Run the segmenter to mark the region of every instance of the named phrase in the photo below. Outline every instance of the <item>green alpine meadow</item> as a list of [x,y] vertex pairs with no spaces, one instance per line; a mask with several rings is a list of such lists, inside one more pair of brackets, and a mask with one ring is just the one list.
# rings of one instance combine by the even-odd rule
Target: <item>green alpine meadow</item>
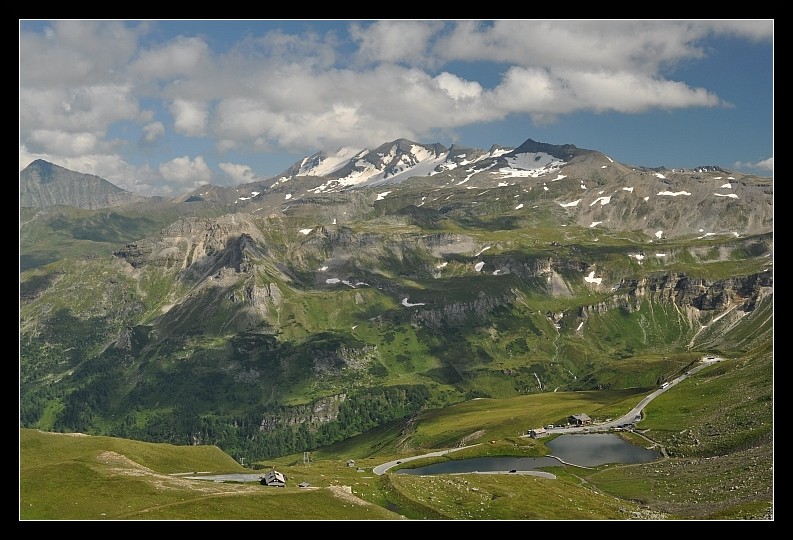
[[[508,153],[466,152],[476,164],[352,185],[341,175],[286,172],[280,177],[229,188],[208,185],[174,198],[135,196],[105,181],[38,160],[20,173],[19,429],[20,520],[772,520],[774,494],[773,179],[707,167],[696,169],[650,169],[617,163],[598,151],[528,141]],[[635,423],[606,431],[630,444],[660,452],[652,462],[587,467],[561,463],[541,469],[552,475],[462,473],[419,476],[397,473],[398,468],[478,457],[544,457],[560,432],[532,438],[530,429],[567,425],[573,415],[588,415],[594,427],[620,417],[672,380],[675,384],[649,402]],[[254,481],[200,479],[204,475],[253,474]],[[254,479],[272,470],[284,475],[284,487]],[[455,449],[401,464],[380,474],[378,465]],[[398,140],[393,151],[407,152],[419,144]]]

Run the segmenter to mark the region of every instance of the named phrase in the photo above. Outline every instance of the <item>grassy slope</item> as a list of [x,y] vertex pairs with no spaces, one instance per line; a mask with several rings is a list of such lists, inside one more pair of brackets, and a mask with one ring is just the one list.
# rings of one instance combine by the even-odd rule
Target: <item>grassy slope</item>
[[[611,519],[633,515],[637,502],[684,517],[766,518],[772,499],[773,349],[751,349],[758,335],[772,343],[772,305],[761,305],[763,315],[727,334],[708,328],[695,338],[677,310],[645,305],[631,318],[615,312],[590,318],[579,336],[566,320],[558,337],[542,314],[604,299],[574,284],[575,298],[564,300],[538,295],[530,288],[518,292],[523,304],[493,318],[490,327],[465,326],[448,342],[460,348],[443,353],[408,324],[398,301],[406,291],[413,302],[463,297],[481,289],[496,293],[504,288],[502,278],[471,272],[469,257],[454,257],[441,280],[415,271],[418,264],[432,264],[419,253],[397,251],[373,254],[366,263],[387,265],[399,289],[388,294],[367,290],[363,308],[351,290],[287,288],[282,335],[296,344],[320,331],[334,330],[378,347],[381,363],[388,368],[388,383],[426,382],[428,372],[438,405],[459,400],[448,386],[437,384],[432,371],[461,359],[459,351],[481,349],[498,361],[472,370],[455,364],[462,378],[452,390],[482,389],[497,398],[469,401],[448,409],[428,411],[407,425],[395,423],[315,453],[316,461],[306,466],[297,455],[272,461],[297,481],[305,480],[323,489],[311,493],[294,488],[275,491],[230,484],[197,483],[166,475],[194,470],[238,471],[241,467],[216,448],[207,456],[182,454],[190,449],[100,437],[66,437],[21,430],[20,510],[22,519],[230,519],[350,519],[361,514],[329,491],[336,484],[353,486],[353,492],[381,506],[393,503],[411,517],[478,518],[482,502],[498,518]],[[582,411],[603,419],[628,409],[661,377],[674,376],[699,353],[677,353],[694,338],[698,349],[732,354],[727,362],[704,372],[652,404],[640,428],[671,451],[672,458],[661,463],[631,467],[605,467],[593,474],[558,469],[559,505],[546,505],[541,490],[520,490],[526,483],[467,475],[441,498],[439,483],[402,478],[380,479],[345,466],[346,458],[355,457],[364,470],[396,456],[455,445],[462,440],[488,443],[478,451],[492,455],[507,453],[537,454],[543,447],[516,437],[520,432]],[[723,260],[719,239],[667,241],[657,247],[671,255],[664,259],[650,257],[640,266],[627,256],[642,240],[625,233],[573,228],[541,228],[521,217],[456,217],[435,229],[473,235],[479,247],[494,246],[479,258],[494,266],[503,254],[580,259],[609,268],[608,281],[658,272],[685,272],[708,280],[760,271],[767,261],[749,256]],[[127,321],[105,319],[103,310],[142,286],[144,322],[168,302],[164,291],[174,286],[174,278],[153,273],[137,285],[119,272],[98,304],[91,272],[108,270],[89,261],[70,262],[64,283],[79,275],[65,290],[72,296],[38,304],[44,310],[60,304],[78,307],[82,323],[65,312],[63,324],[84,333],[74,339],[93,338],[98,327],[119,327]],[[58,228],[21,230],[20,247],[32,266],[61,257],[66,251],[105,252],[127,238],[140,237],[161,225],[87,214],[78,217],[78,225],[59,236],[49,234]],[[589,374],[593,360],[610,359],[591,373],[604,388],[636,388],[625,391],[543,393],[518,397],[540,375],[547,382],[572,382],[564,373]],[[349,385],[350,377],[327,380],[321,392],[296,385],[286,399],[296,403]],[[221,332],[202,340],[197,357],[225,356]],[[368,321],[375,311],[393,315],[386,326]],[[316,269],[323,255],[308,253],[300,264]],[[621,501],[591,497],[592,487],[626,499]],[[366,507],[380,519],[399,517],[381,508]],[[293,249],[309,239],[292,232],[288,243]],[[99,238],[85,236],[98,225],[112,233]],[[35,272],[25,274],[45,282],[57,273]],[[428,231],[411,226],[393,230],[414,234]],[[358,229],[383,230],[382,223],[374,221]],[[260,496],[275,497],[266,506],[274,511],[263,511]],[[529,515],[523,501],[533,501],[537,512]],[[61,361],[59,350],[40,361]],[[523,496],[508,504],[512,490]],[[58,443],[40,441],[39,436],[57,438]],[[477,499],[486,492],[493,504]],[[546,246],[552,242],[562,242],[555,250]]]
[[754,351],[747,355],[728,359],[688,379],[652,402],[646,410],[646,418],[639,425],[647,436],[663,445],[671,457],[661,462],[622,467],[610,467],[593,474],[582,476],[597,487],[619,496],[634,499],[658,509],[690,518],[734,519],[768,517],[773,513],[773,436],[772,355],[767,351]]
[[[639,426],[644,435],[667,448],[670,458],[648,464],[598,467],[595,471],[569,467],[551,467],[558,479],[480,475],[421,477],[389,474],[379,478],[371,473],[372,466],[403,456],[464,443],[485,443],[453,456],[457,459],[477,455],[544,455],[543,442],[517,437],[524,429],[560,420],[575,412],[588,411],[594,418],[609,417],[627,410],[646,394],[638,390],[546,393],[500,400],[480,399],[424,413],[408,424],[395,423],[313,453],[307,464],[301,454],[259,463],[263,468],[276,467],[288,476],[291,486],[283,490],[255,485],[185,480],[169,474],[195,471],[238,472],[246,470],[214,447],[182,447],[102,437],[77,437],[20,429],[21,455],[20,510],[22,519],[388,519],[400,517],[384,508],[395,508],[410,519],[637,519],[660,518],[704,519],[768,519],[772,514],[773,494],[770,385],[771,357],[766,349],[713,365],[652,402]],[[371,504],[346,504],[339,496],[339,486],[349,486],[351,493]],[[731,429],[737,414],[758,428],[749,432]],[[300,482],[309,482],[316,491],[293,487]],[[691,433],[702,442],[690,447]],[[347,467],[348,458],[356,459],[356,467]]]
[[[72,436],[21,429],[20,434],[20,520],[180,519],[184,520],[247,519],[399,519],[398,515],[378,506],[343,498],[343,492],[327,484],[321,489],[273,488],[254,483],[220,483],[182,478],[176,473],[213,472],[256,472],[244,468],[217,448],[205,446],[189,447],[140,442],[108,437]],[[347,465],[339,469],[349,474]]]

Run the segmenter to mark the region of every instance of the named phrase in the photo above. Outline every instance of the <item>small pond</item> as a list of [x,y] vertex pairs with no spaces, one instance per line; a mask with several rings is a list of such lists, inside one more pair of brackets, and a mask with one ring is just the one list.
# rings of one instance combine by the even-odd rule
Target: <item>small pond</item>
[[[609,463],[620,464],[630,464],[651,462],[661,457],[660,452],[633,445],[613,434],[564,434],[547,443],[551,455],[562,460],[566,463],[586,467],[593,467]],[[397,474],[423,475],[480,472],[523,471],[561,465],[558,459],[546,456],[537,458],[521,457],[513,457],[473,458],[447,461],[411,469],[398,469]]]
[[616,435],[605,434],[570,434],[562,435],[547,443],[550,453],[568,463],[583,466],[593,467],[608,463],[621,464],[631,464],[651,462],[661,457],[661,452],[632,444]]

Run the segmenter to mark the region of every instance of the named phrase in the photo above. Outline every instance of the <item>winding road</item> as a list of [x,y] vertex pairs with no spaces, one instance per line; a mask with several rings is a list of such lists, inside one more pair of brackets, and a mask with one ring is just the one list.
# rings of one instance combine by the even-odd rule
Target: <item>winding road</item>
[[[616,419],[605,422],[583,426],[570,426],[547,428],[546,431],[550,434],[587,433],[606,431],[627,424],[633,424],[641,419],[643,409],[654,399],[690,376],[711,365],[724,359],[714,356],[704,356],[698,364],[645,397],[626,414]],[[433,452],[421,455],[402,458],[376,466],[372,469],[374,474],[381,475],[397,465],[428,457],[437,457],[480,445],[481,443]],[[552,478],[556,478],[552,474],[541,471],[528,470],[530,471],[517,471],[518,474],[530,474]],[[503,472],[494,472],[489,474],[507,474]],[[529,437],[529,435],[522,435],[522,437]]]
[[668,382],[669,383],[651,393],[641,400],[637,405],[624,415],[616,419],[605,422],[583,426],[569,426],[548,428],[546,431],[550,434],[583,433],[605,431],[627,424],[633,424],[641,419],[643,409],[654,399],[690,376],[715,363],[724,359],[713,356],[705,356],[700,360],[698,364],[683,374]]

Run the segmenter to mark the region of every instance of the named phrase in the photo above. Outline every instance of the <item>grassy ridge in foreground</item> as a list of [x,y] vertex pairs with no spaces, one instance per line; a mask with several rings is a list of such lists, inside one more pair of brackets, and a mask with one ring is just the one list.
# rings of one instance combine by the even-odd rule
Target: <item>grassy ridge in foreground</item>
[[[204,446],[191,447],[139,442],[109,437],[73,436],[20,429],[21,472],[20,477],[20,520],[94,520],[133,519],[193,520],[364,519],[400,519],[399,515],[355,497],[352,492],[336,484],[304,489],[298,487],[272,488],[255,483],[219,483],[203,480],[190,480],[175,472],[256,472],[242,467],[216,447]],[[350,476],[356,470],[334,463],[326,466],[327,473],[336,468]]]

